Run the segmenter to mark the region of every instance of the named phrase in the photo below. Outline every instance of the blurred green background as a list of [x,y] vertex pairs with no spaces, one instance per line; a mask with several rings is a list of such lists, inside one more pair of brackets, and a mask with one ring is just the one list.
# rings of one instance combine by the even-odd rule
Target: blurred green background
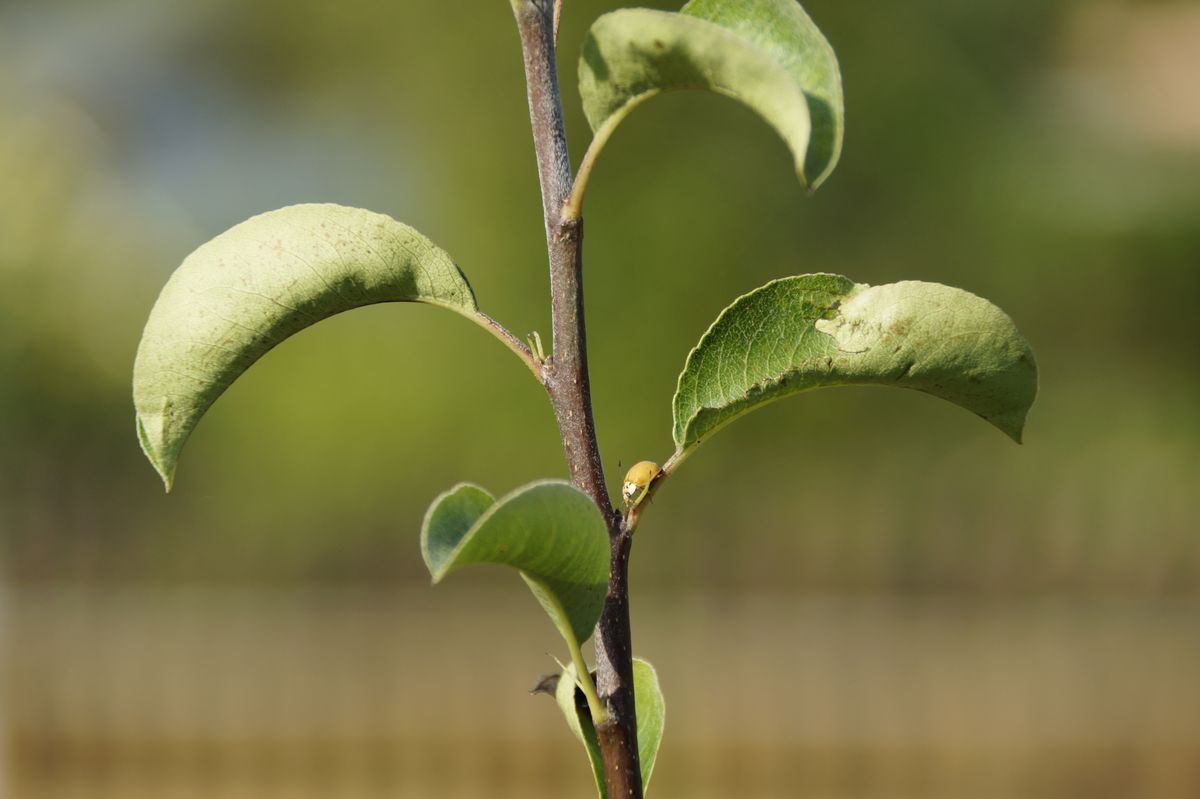
[[[782,143],[744,107],[713,95],[670,94],[638,110],[607,147],[588,194],[585,270],[596,416],[610,483],[635,461],[670,454],[670,398],[686,353],[729,300],[777,276],[831,270],[870,284],[919,278],[962,286],[1006,308],[1036,348],[1043,383],[1021,448],[965,411],[912,392],[822,391],[773,405],[717,435],[660,494],[639,533],[632,566],[635,650],[658,665],[669,714],[653,792],[669,797],[1193,797],[1200,794],[1200,113],[1200,3],[1100,0],[805,3],[840,55],[847,95],[847,140],[839,169],[815,197],[803,196]],[[471,279],[482,307],[518,333],[548,330],[544,245],[518,44],[507,3],[10,0],[0,5],[0,559],[0,795],[21,798],[590,796],[586,760],[548,701],[524,694],[562,648],[517,579],[482,569],[430,590],[416,540],[426,502],[459,479],[504,492],[532,478],[566,475],[548,403],[523,367],[495,341],[455,316],[420,306],[375,306],[325,322],[274,350],[215,405],[191,442],[169,498],[136,445],[129,388],[133,352],[156,292],[190,249],[251,214],[297,202],[328,201],[372,208],[412,224],[450,252]],[[574,90],[576,52],[589,23],[616,2],[566,0],[560,39],[564,100],[576,160],[590,138]]]

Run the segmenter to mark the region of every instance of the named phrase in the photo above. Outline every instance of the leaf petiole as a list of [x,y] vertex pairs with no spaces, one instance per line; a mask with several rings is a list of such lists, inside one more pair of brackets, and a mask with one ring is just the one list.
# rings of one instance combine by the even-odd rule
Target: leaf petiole
[[599,726],[608,720],[607,708],[599,698],[589,670],[583,658],[580,646],[574,635],[566,638],[572,661],[575,667],[576,675],[576,683],[586,697],[594,725]]

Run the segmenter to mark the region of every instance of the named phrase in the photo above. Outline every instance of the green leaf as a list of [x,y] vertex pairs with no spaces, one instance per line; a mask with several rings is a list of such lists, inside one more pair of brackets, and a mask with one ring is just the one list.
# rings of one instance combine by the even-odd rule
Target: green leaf
[[841,151],[844,109],[840,72],[833,50],[801,6],[793,0],[691,0],[680,13],[635,9],[618,10],[600,17],[588,32],[580,64],[580,90],[587,118],[598,139],[604,139],[639,104],[661,92],[690,89],[708,90],[736,99],[755,111],[778,132],[792,152],[796,173],[804,184],[816,189],[833,170]]
[[569,728],[578,740],[583,744],[591,765],[594,779],[600,799],[607,799],[602,757],[596,733],[584,694],[577,684],[578,673],[574,664],[567,664],[559,680],[555,694],[555,698]]
[[[665,725],[665,706],[656,671],[649,662],[635,657],[633,661],[635,706],[637,718],[637,733],[640,765],[644,790],[648,789]],[[590,761],[599,796],[603,799],[607,796],[604,781],[603,763],[596,734],[583,693],[576,684],[577,671],[573,665],[567,665],[556,688],[556,700],[571,730],[584,746]]]
[[722,312],[687,358],[674,399],[674,435],[678,457],[682,458],[715,430],[752,409],[785,396],[820,387],[867,384],[907,387],[940,397],[978,414],[1018,442],[1037,389],[1037,372],[1033,353],[1008,316],[989,302],[965,291],[937,284],[909,281],[869,288],[838,275],[815,274],[778,279],[740,298]]
[[426,514],[421,533],[422,554],[435,583],[462,566],[478,563],[495,563],[516,567],[569,645],[584,641],[590,636],[600,614],[607,588],[610,543],[603,518],[593,502],[580,490],[563,481],[544,481],[528,484],[495,502],[483,488],[463,483],[437,497]]
[[665,723],[665,705],[656,671],[650,662],[634,657],[633,664],[638,743],[640,764],[644,788],[648,787],[661,741]]
[[170,490],[180,452],[199,419],[233,381],[266,352],[291,335],[334,314],[365,305],[384,302],[421,302],[441,306],[475,319],[476,302],[468,282],[449,256],[413,229],[384,215],[331,204],[294,205],[253,217],[207,242],[186,258],[167,283],[150,314],[135,360],[133,385],[139,438],[146,454]]

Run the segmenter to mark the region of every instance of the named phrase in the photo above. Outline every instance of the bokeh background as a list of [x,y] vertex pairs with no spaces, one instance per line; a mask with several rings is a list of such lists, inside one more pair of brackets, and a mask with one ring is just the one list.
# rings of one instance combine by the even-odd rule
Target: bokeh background
[[[863,389],[820,392],[773,405],[718,434],[670,483],[640,529],[632,567],[635,649],[658,666],[669,714],[653,792],[667,797],[1194,797],[1200,794],[1200,101],[1200,3],[1105,0],[807,2],[841,57],[848,103],[845,155],[831,181],[811,198],[796,184],[784,146],[745,108],[716,96],[677,93],[640,108],[609,144],[588,193],[586,275],[596,413],[610,481],[634,461],[670,454],[670,398],[685,355],[725,303],[772,278],[810,271],[836,271],[868,283],[920,278],[966,287],[1007,309],[1037,349],[1043,384],[1021,448],[968,413],[920,394]],[[384,211],[421,229],[459,260],[485,309],[519,333],[548,330],[544,247],[517,38],[506,2],[7,0],[0,11],[0,796],[23,799],[593,796],[587,763],[549,700],[525,692],[563,654],[554,632],[513,575],[481,568],[431,589],[417,549],[418,526],[428,500],[459,479],[504,492],[530,479],[566,475],[547,401],[518,361],[474,326],[425,306],[376,306],[324,322],[274,350],[215,405],[190,444],[169,498],[136,446],[129,386],[135,343],[158,289],[190,249],[249,215],[300,201],[332,201]],[[610,0],[567,0],[561,33],[564,94],[575,159],[589,140],[574,88],[579,41]]]

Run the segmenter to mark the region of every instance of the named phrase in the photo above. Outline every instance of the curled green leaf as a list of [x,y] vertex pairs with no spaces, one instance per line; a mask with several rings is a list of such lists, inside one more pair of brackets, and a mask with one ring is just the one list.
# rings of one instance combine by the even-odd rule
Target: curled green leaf
[[577,682],[579,673],[574,664],[567,664],[557,684],[555,695],[556,702],[570,730],[583,745],[587,754],[598,793],[599,799],[607,799],[602,757],[596,732],[590,716],[588,705],[585,697]]
[[270,349],[311,324],[346,310],[380,302],[420,302],[445,307],[479,322],[474,295],[464,275],[445,252],[413,229],[383,214],[328,204],[295,205],[253,217],[209,241],[186,258],[167,283],[150,313],[135,359],[133,389],[138,435],[144,451],[170,490],[180,452],[199,419],[233,381]]
[[837,275],[817,274],[778,279],[744,296],[725,309],[689,355],[674,395],[674,437],[680,459],[724,424],[761,405],[795,393],[827,386],[871,384],[911,388],[951,401],[981,416],[1020,443],[1025,418],[1037,392],[1037,369],[1032,351],[1009,317],[992,304],[968,292],[938,284],[913,281],[870,287]]
[[[633,661],[634,692],[639,758],[644,792],[648,789],[665,727],[665,705],[656,670],[648,661],[635,657]],[[576,684],[577,671],[574,665],[567,665],[557,684],[554,696],[570,730],[583,745],[588,755],[600,799],[606,799],[607,795],[604,779],[603,762],[595,729],[590,717],[586,700]]]
[[657,672],[649,662],[635,657],[633,661],[633,669],[639,757],[644,789],[648,788],[655,764],[665,725],[665,704],[659,683]]
[[709,90],[738,100],[755,111],[780,134],[792,153],[796,172],[802,183],[816,189],[833,170],[841,151],[844,109],[840,72],[833,49],[796,0],[693,0],[678,13],[636,9],[619,10],[600,17],[588,32],[580,64],[580,90],[587,119],[601,144],[636,106],[659,93],[677,90]]
[[480,487],[463,483],[437,497],[426,514],[421,533],[421,552],[435,583],[466,564],[491,563],[515,566],[569,645],[585,641],[591,634],[600,614],[607,589],[609,546],[606,524],[594,503],[578,489],[563,481],[544,481],[528,484],[496,501]]

